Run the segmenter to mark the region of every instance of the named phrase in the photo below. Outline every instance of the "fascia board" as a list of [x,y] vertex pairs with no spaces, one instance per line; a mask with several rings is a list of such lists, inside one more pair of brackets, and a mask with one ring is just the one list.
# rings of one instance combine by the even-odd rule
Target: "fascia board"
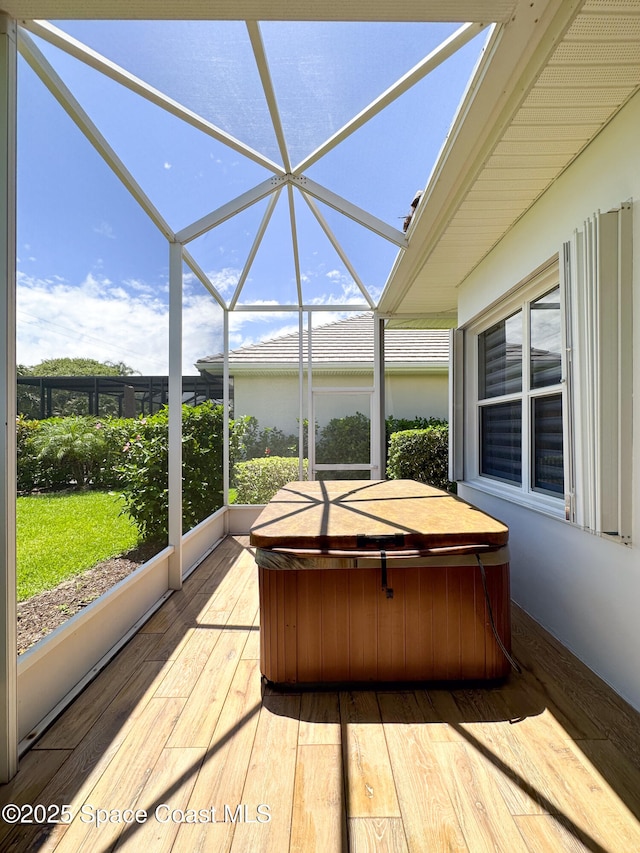
[[[513,18],[507,23],[496,27],[429,180],[411,226],[407,248],[398,255],[380,300],[378,308],[381,313],[393,313],[400,309],[404,297],[442,236],[453,215],[465,196],[559,41],[582,5],[580,0],[549,0],[540,4],[530,4],[528,0],[519,0]],[[451,282],[452,288],[460,282]]]

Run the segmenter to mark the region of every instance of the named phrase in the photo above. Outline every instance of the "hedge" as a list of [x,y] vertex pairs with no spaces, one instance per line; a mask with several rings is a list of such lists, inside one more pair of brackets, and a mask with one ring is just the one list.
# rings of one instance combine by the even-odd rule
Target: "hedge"
[[[268,502],[275,494],[281,488],[289,482],[299,480],[299,468],[298,459],[294,457],[285,457],[269,456],[236,463],[234,470],[234,480],[237,491],[236,504],[263,504]],[[303,462],[304,480],[307,476],[307,459]]]
[[[18,489],[22,492],[92,486],[122,491],[126,510],[138,527],[143,539],[162,543],[168,540],[168,408],[153,415],[134,419],[57,418],[40,421],[17,419]],[[194,407],[182,406],[183,508],[183,530],[190,529],[222,505],[223,483],[223,407],[208,401]],[[239,432],[232,422],[230,441],[231,464],[238,458]]]
[[443,489],[455,490],[455,485],[448,480],[448,427],[446,423],[441,422],[422,429],[402,430],[391,435],[387,468],[387,478],[392,479],[413,479]]
[[[119,468],[120,484],[127,512],[131,515],[145,540],[167,542],[168,531],[168,409],[164,408],[152,416],[134,421],[129,439],[123,447],[122,462]],[[223,407],[208,401],[194,407],[183,405],[182,410],[182,463],[183,475],[182,514],[183,530],[188,531],[223,505]],[[231,423],[230,457],[232,465],[238,454],[238,436]]]
[[[168,531],[168,409],[138,419],[53,418],[42,422],[17,418],[18,488],[21,492],[89,486],[121,490],[127,509],[145,540],[167,541]],[[183,406],[183,529],[188,530],[222,505],[223,480],[223,409],[209,401],[195,407]],[[287,482],[299,479],[298,458],[273,453],[272,443],[291,453],[291,438],[272,427],[259,430],[256,418],[243,418],[231,424],[230,449],[238,503],[265,503]],[[453,487],[447,480],[447,422],[421,418],[405,420],[388,417],[385,425],[390,446],[387,474],[390,478],[413,478],[444,488]],[[369,419],[358,412],[351,416],[333,419],[319,432],[317,461],[345,462],[368,457]],[[253,442],[261,445],[269,440],[262,458],[239,461]],[[405,425],[425,425],[425,429],[394,430]],[[305,459],[303,472],[306,479],[307,463]],[[353,472],[356,478],[362,477],[362,472]]]

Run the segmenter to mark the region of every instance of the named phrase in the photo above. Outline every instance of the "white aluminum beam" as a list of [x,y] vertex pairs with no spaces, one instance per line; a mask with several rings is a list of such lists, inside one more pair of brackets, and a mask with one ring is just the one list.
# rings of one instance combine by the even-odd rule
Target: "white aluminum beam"
[[245,21],[264,92],[267,102],[280,153],[286,172],[291,172],[291,164],[274,88],[258,22],[254,21]]
[[[230,410],[229,387],[230,383],[229,370],[229,311],[225,309],[223,317],[223,504],[226,508],[229,503],[230,473],[230,436],[229,432],[230,422]],[[229,523],[225,518],[225,526]]]
[[384,92],[347,123],[293,169],[295,175],[303,172],[343,141],[426,76],[443,62],[487,27],[485,23],[466,23]]
[[315,412],[313,392],[313,351],[312,330],[313,326],[312,321],[313,315],[311,310],[308,310],[307,317],[307,400],[308,424],[307,428],[308,438],[308,445],[307,449],[308,461],[308,479],[314,481],[315,477]]
[[205,288],[215,300],[221,308],[226,309],[226,303],[221,295],[211,282],[209,278],[199,265],[186,249],[183,248],[183,259]]
[[298,314],[298,385],[299,405],[298,428],[298,478],[300,482],[304,479],[304,343],[303,339],[304,327],[304,315],[301,309]]
[[371,427],[370,446],[372,471],[377,471],[377,478],[382,480],[386,479],[386,435],[385,412],[385,354],[384,321],[374,312],[373,322],[374,344],[374,388],[371,401]]
[[402,248],[407,247],[407,240],[403,232],[395,228],[316,182],[305,176],[288,175],[288,180],[300,189],[299,190],[312,196],[357,222],[364,227]]
[[301,193],[302,196],[314,215],[356,284],[369,305],[371,309],[375,308],[375,304],[368,291],[349,260],[341,245],[337,239],[314,201],[308,195]]
[[264,215],[257,232],[253,243],[238,282],[229,306],[229,310],[234,310],[249,273],[254,260],[265,233],[281,192],[281,188],[278,188],[273,194],[268,204]]
[[82,19],[147,20],[200,20],[210,18],[235,21],[244,19],[282,21],[327,20],[389,22],[439,21],[494,20],[509,21],[513,14],[514,0],[399,0],[391,5],[387,0],[342,0],[338,4],[310,3],[306,0],[216,0],[215,5],[207,0],[167,0],[93,0],[5,0],[3,6],[8,14],[16,18]]
[[34,71],[76,124],[160,231],[170,242],[174,236],[172,230],[139,185],[88,115],[27,33],[21,31],[18,43],[19,51]]
[[346,311],[350,312],[363,311],[369,311],[370,307],[365,303],[323,304],[300,305],[268,303],[255,303],[253,304],[237,304],[233,310],[237,312],[296,312],[300,310],[317,312],[318,311],[328,311],[335,312]]
[[268,179],[220,207],[178,232],[175,236],[176,241],[184,244],[193,240],[245,209],[251,206],[275,191],[286,183],[286,179],[273,177]]
[[303,304],[303,298],[301,284],[301,279],[299,259],[299,252],[294,202],[292,185],[290,184],[287,186],[292,242],[297,293],[299,306]]
[[0,13],[0,373],[2,390],[0,402],[0,783],[7,783],[18,770],[17,628],[16,583],[16,357],[15,347],[16,331],[16,120],[16,22]]
[[169,545],[175,548],[169,559],[169,589],[180,589],[182,585],[182,308],[183,292],[182,269],[182,248],[179,243],[173,242],[169,245],[170,255],[169,329],[168,428],[168,517]]
[[224,131],[124,69],[65,33],[46,21],[31,20],[22,22],[23,27],[62,50],[152,103],[267,169],[277,174],[283,174],[285,170],[262,154]]

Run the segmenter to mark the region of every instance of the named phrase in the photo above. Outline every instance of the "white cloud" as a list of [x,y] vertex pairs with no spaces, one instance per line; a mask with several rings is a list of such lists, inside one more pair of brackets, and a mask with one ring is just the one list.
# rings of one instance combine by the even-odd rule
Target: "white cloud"
[[156,292],[153,287],[144,281],[136,279],[127,279],[122,283],[130,290],[135,291],[146,296],[149,296]]
[[163,168],[166,170],[170,170],[172,168],[172,164],[167,161],[166,160],[163,164]]
[[[65,356],[94,358],[101,361],[124,362],[142,374],[166,374],[168,370],[168,337],[169,319],[167,299],[168,284],[164,279],[154,284],[137,278],[114,282],[106,275],[90,272],[78,286],[56,275],[38,279],[19,270],[17,280],[17,302],[18,320],[17,359],[20,364],[34,365],[45,359]],[[194,374],[197,360],[223,351],[223,310],[191,273],[186,273],[183,306],[183,373]],[[229,320],[230,348],[236,348],[298,331],[297,312],[259,309],[277,306],[277,300],[263,300],[256,303],[256,311],[231,312]],[[327,306],[363,301],[361,294],[352,281],[342,281],[341,294],[319,297],[316,303]],[[209,274],[214,286],[226,299],[234,291],[239,273],[236,269],[228,268]],[[344,312],[326,311],[313,312],[314,327],[344,318]]]
[[109,279],[98,279],[90,273],[79,287],[59,280],[37,279],[18,272],[17,291],[17,361],[31,366],[47,358],[67,356],[74,357],[87,356],[103,361],[123,361],[141,373],[166,373],[168,328],[168,308],[158,300],[150,302],[128,294],[123,287],[111,288]]
[[115,233],[111,224],[105,221],[101,221],[98,226],[94,226],[93,231],[96,233],[109,239],[116,239]]
[[[216,270],[207,272],[205,274],[213,286],[222,297],[230,296],[235,290],[240,274],[240,270],[231,267],[227,267],[220,270]],[[184,273],[183,280],[185,291],[192,287],[198,290],[204,287],[197,276],[191,271]]]

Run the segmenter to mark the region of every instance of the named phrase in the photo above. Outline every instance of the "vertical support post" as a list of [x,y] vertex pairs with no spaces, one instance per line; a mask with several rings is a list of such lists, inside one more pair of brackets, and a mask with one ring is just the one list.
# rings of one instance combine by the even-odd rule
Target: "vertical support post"
[[0,656],[0,782],[7,782],[16,774],[18,766],[16,554],[15,530],[16,494],[16,365],[15,338],[16,238],[16,23],[6,15],[0,13],[0,324],[0,380],[3,386],[0,396],[0,641],[2,645]]
[[464,346],[465,342],[464,331],[460,329],[451,329],[449,341],[450,346],[449,365],[449,440],[448,477],[450,481],[454,482],[464,480],[464,363],[465,355]]
[[312,355],[312,312],[308,310],[307,321],[307,383],[308,405],[308,480],[315,480],[315,413],[313,395],[313,378]]
[[298,477],[301,482],[304,478],[304,468],[303,464],[304,454],[304,369],[303,342],[303,334],[304,328],[303,311],[299,308],[298,315],[298,324],[299,344],[298,363],[299,367],[298,376],[299,404],[299,418],[298,439],[299,451],[298,455],[299,465],[299,472]]
[[169,560],[169,588],[180,589],[182,585],[182,248],[181,244],[173,242],[170,244],[169,321],[169,375],[168,471],[168,488],[169,492],[168,511],[169,544],[175,548]]
[[223,312],[223,351],[224,355],[223,360],[223,502],[225,507],[229,505],[230,469],[230,442],[229,438],[230,412],[229,383],[229,311],[225,308]]
[[374,327],[374,368],[373,385],[374,389],[372,401],[371,422],[371,463],[374,467],[372,471],[372,479],[386,479],[386,440],[385,417],[385,380],[384,319],[380,318],[376,312],[373,317]]

